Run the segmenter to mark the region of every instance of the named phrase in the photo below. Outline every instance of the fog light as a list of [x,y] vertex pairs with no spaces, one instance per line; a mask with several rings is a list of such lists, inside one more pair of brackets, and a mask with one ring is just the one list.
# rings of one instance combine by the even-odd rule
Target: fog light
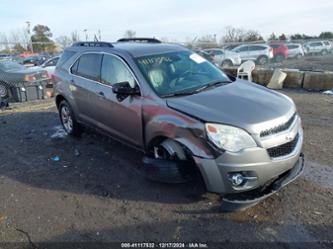
[[245,179],[242,174],[238,173],[235,173],[230,176],[230,180],[232,184],[232,185],[237,186],[239,186],[243,184],[245,180]]

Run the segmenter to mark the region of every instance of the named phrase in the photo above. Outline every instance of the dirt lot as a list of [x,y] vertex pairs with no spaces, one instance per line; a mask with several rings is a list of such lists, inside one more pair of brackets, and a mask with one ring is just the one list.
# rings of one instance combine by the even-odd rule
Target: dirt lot
[[[295,100],[302,118],[305,131],[305,139],[304,152],[306,156],[305,173],[297,180],[289,185],[280,192],[254,207],[239,213],[220,213],[219,208],[220,199],[218,195],[204,193],[201,183],[190,183],[182,185],[165,185],[146,181],[140,172],[142,154],[94,132],[85,133],[79,140],[65,136],[61,128],[53,102],[49,100],[35,103],[17,105],[8,111],[0,112],[0,200],[0,242],[30,242],[31,249],[36,242],[69,241],[93,242],[126,241],[160,241],[247,242],[286,242],[301,243],[298,248],[329,248],[329,245],[320,243],[333,240],[333,96],[296,91],[283,91]],[[56,155],[60,157],[60,161],[50,160]],[[288,248],[294,244],[284,244],[282,248]],[[246,248],[252,248],[250,244],[246,244]]]
[[325,56],[320,55],[312,56],[306,56],[300,59],[290,59],[286,60],[281,63],[273,63],[265,65],[264,67],[269,68],[285,68],[296,69],[314,71],[333,71],[333,54],[328,54],[330,55],[323,55]]

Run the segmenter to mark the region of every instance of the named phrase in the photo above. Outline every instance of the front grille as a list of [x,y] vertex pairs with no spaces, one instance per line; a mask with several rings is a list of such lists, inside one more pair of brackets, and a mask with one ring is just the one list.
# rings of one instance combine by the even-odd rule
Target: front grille
[[275,158],[288,155],[288,154],[292,153],[296,146],[299,138],[299,134],[297,134],[295,138],[290,142],[286,143],[276,147],[273,147],[266,150],[271,158]]
[[296,117],[296,113],[285,123],[280,125],[273,128],[262,131],[261,130],[260,137],[265,137],[274,134],[276,134],[283,131],[287,130],[291,125]]

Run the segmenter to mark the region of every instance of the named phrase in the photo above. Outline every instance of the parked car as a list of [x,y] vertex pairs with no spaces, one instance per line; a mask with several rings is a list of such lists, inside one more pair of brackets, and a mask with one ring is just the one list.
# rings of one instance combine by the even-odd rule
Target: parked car
[[277,62],[281,62],[288,57],[288,47],[283,43],[270,43],[269,45],[272,47],[273,51],[273,59]]
[[237,66],[241,64],[241,60],[240,56],[236,53],[234,52],[221,49],[217,48],[212,48],[210,49],[206,49],[204,50],[208,53],[213,57],[213,61],[218,65],[222,67],[229,67],[234,65],[238,65]]
[[286,45],[288,49],[288,58],[298,58],[296,59],[303,57],[305,54],[303,46],[300,44],[294,43],[290,43]]
[[29,57],[28,57],[23,60],[22,64],[26,65],[27,66],[39,66],[44,63],[47,59],[47,57],[38,55],[34,55]]
[[213,56],[211,55],[205,51],[198,49],[193,49],[193,51],[201,56],[207,60],[213,63],[215,63],[214,60]]
[[56,67],[56,74],[58,81],[55,88],[55,101],[64,130],[70,135],[76,136],[80,134],[83,126],[95,127],[109,135],[145,153],[143,169],[149,179],[167,182],[181,182],[188,179],[198,168],[208,191],[223,195],[222,209],[227,210],[235,210],[253,205],[274,193],[279,189],[297,178],[303,169],[302,145],[303,133],[300,117],[292,100],[283,94],[249,82],[229,77],[218,68],[199,55],[179,45],[162,43],[149,39],[149,42],[119,42],[115,43],[81,42],[65,49]]
[[304,45],[306,54],[318,54],[325,55],[329,53],[329,51],[327,45],[325,45],[323,41],[312,41],[310,42],[309,42]]
[[18,87],[24,92],[27,90],[23,87],[26,85],[36,85],[40,86],[43,84],[47,84],[49,80],[48,72],[40,68],[27,68],[24,66],[13,61],[7,60],[0,60],[0,99],[6,99],[15,98],[11,90]]
[[332,53],[333,51],[333,46],[332,41],[323,41],[324,44],[329,53]]
[[240,56],[242,61],[251,60],[255,61],[257,64],[262,65],[268,63],[272,58],[273,60],[273,50],[270,46],[263,44],[244,44],[236,47],[231,50],[232,51],[238,53]]

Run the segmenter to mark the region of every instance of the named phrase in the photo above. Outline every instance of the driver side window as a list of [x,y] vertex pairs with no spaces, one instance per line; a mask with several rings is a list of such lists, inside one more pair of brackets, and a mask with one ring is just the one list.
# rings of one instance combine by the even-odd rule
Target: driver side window
[[124,62],[115,56],[107,54],[104,54],[102,62],[101,73],[101,79],[102,83],[109,85],[122,82],[128,82],[132,88],[134,88],[136,84],[134,78],[132,74],[124,63]]

